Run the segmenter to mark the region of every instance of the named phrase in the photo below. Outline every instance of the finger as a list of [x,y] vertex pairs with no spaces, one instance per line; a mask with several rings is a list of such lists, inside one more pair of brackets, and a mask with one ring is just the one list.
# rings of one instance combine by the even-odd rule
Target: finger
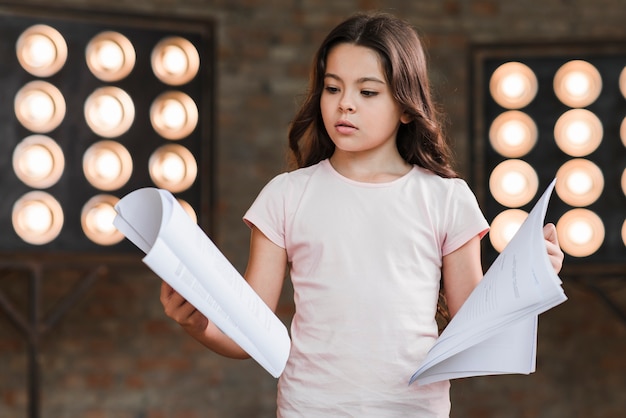
[[177,321],[186,319],[194,308],[188,303],[186,299],[173,289],[170,285],[163,281],[161,287],[160,300],[164,308],[166,314]]
[[161,303],[169,299],[174,291],[174,290],[167,282],[163,281],[161,283],[160,296]]
[[173,296],[168,303],[164,305],[164,311],[166,315],[181,325],[188,324],[195,311],[195,307],[189,303],[183,298],[176,294],[176,296]]
[[564,255],[562,251],[558,245],[547,240],[546,239],[545,243],[550,262],[556,273],[559,273],[562,267]]
[[185,298],[167,283],[163,281],[161,288],[161,297],[160,295],[161,300],[164,305],[178,306],[182,305],[187,302]]
[[555,244],[556,245],[558,245],[558,236],[555,225],[551,223],[549,223],[544,226],[543,230],[544,238],[548,241]]
[[190,322],[195,322],[199,324],[203,324],[202,328],[206,328],[208,324],[209,320],[208,319],[203,313],[198,310],[194,308],[189,317]]
[[182,324],[192,322],[193,315],[197,312],[195,307],[183,299],[183,303],[178,305],[173,313],[173,318],[178,322]]
[[163,306],[167,308],[168,307],[176,307],[182,305],[186,300],[168,284],[164,281],[162,281],[160,293],[160,300]]
[[209,326],[209,321],[207,317],[198,310],[194,309],[191,313],[188,318],[186,322],[181,322],[180,325],[184,327],[187,331],[193,334],[199,332],[203,332]]

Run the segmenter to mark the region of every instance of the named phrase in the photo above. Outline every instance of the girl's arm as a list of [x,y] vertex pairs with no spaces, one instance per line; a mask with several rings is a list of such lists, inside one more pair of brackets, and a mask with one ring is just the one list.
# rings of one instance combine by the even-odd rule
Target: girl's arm
[[[273,312],[276,309],[284,281],[287,257],[284,249],[276,245],[254,226],[251,231],[250,252],[247,269],[244,276],[250,285]],[[164,308],[166,315],[173,319],[189,334],[205,346],[219,354],[233,358],[249,358],[248,354],[222,332],[201,313],[166,283],[162,282],[160,300]]]
[[[449,254],[443,257],[443,263],[442,272],[446,299],[451,318],[453,317],[483,276],[480,253],[480,240],[477,235],[460,248]],[[543,231],[546,248],[553,269],[558,274],[562,266],[564,255],[559,246],[557,234],[555,226],[550,223],[544,226]]]
[[449,313],[451,319],[455,315],[470,294],[483,277],[480,252],[480,237],[476,235],[462,246],[451,253],[443,257],[442,273],[444,290]]

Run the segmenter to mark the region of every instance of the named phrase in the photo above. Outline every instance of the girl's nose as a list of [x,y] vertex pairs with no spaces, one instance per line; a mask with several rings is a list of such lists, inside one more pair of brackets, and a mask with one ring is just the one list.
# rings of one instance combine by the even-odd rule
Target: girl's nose
[[340,111],[344,112],[353,113],[355,108],[352,102],[347,96],[348,95],[344,95],[341,100],[339,104],[339,107]]

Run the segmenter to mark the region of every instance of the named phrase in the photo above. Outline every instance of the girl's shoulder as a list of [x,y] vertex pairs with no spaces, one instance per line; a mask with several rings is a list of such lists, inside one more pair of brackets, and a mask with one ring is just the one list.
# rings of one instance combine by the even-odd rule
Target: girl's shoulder
[[283,185],[289,183],[293,183],[297,184],[305,182],[306,183],[324,164],[325,160],[321,162],[310,166],[295,169],[295,170],[283,172],[275,176],[269,183],[279,183]]
[[416,166],[414,170],[414,177],[415,187],[419,190],[419,194],[434,204],[438,204],[442,206],[446,206],[458,202],[471,201],[476,201],[475,194],[466,181],[462,178],[457,177],[453,178],[442,177],[426,169]]
[[299,168],[292,171],[286,171],[276,175],[265,185],[264,190],[265,193],[271,192],[276,193],[283,194],[293,190],[302,190],[313,176],[319,169],[323,163],[319,163],[314,165],[302,168]]
[[414,170],[415,176],[420,182],[433,188],[439,190],[443,189],[452,191],[465,188],[469,189],[469,185],[463,178],[457,177],[443,177],[427,169],[418,166],[414,166]]

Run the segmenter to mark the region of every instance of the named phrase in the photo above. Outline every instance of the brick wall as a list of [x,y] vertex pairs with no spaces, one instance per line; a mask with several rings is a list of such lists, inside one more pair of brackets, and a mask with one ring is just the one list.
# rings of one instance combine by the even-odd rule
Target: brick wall
[[[471,43],[565,41],[626,38],[626,6],[622,0],[544,0],[540,1],[452,0],[391,1],[361,0],[214,0],[136,0],[130,3],[119,0],[58,0],[56,6],[214,19],[217,25],[218,48],[217,123],[217,199],[215,239],[222,250],[241,272],[245,268],[249,233],[240,218],[263,185],[284,167],[286,129],[305,87],[311,56],[328,29],[356,10],[381,9],[399,14],[417,26],[428,44],[432,78],[438,100],[449,116],[449,134],[454,141],[460,171],[469,172],[468,54]],[[272,417],[274,412],[275,380],[251,361],[226,360],[203,349],[163,315],[158,299],[159,281],[145,267],[137,265],[111,268],[41,341],[41,417],[133,418],[146,417]],[[540,317],[538,371],[530,376],[504,376],[467,379],[453,383],[453,417],[620,417],[626,409],[626,401],[621,394],[626,387],[626,326],[600,299],[586,289],[566,280],[565,289],[571,300]],[[27,417],[27,346],[22,336],[4,314],[0,314],[0,417]],[[42,304],[47,308],[78,279],[77,273],[67,270],[47,276],[43,283]],[[27,311],[28,279],[22,275],[0,275],[0,288],[21,310]],[[617,281],[609,293],[620,306],[626,306],[626,293]],[[279,311],[287,322],[292,304],[287,291]],[[20,4],[46,4],[50,3],[22,0]]]

